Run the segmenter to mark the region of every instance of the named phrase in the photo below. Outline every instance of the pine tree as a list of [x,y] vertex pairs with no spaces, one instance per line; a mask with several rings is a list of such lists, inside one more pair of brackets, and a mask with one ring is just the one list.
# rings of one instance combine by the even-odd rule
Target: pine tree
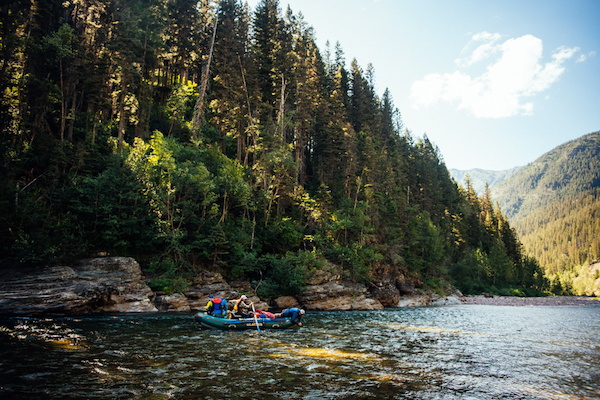
[[255,11],[253,29],[254,34],[253,41],[254,44],[253,49],[257,74],[256,78],[258,87],[260,89],[261,99],[260,119],[264,121],[268,118],[274,119],[273,111],[277,109],[277,102],[281,86],[281,82],[286,78],[278,74],[282,45],[280,41],[282,33],[281,30],[283,23],[278,0],[262,0],[258,5]]
[[215,125],[220,132],[224,153],[226,146],[230,148],[226,153],[237,158],[238,162],[243,163],[250,145],[250,139],[246,132],[251,122],[247,117],[249,101],[247,87],[244,83],[248,56],[246,52],[248,37],[247,14],[238,0],[228,0],[220,2],[219,9],[219,15],[212,70],[211,93],[208,101],[211,111],[211,123]]

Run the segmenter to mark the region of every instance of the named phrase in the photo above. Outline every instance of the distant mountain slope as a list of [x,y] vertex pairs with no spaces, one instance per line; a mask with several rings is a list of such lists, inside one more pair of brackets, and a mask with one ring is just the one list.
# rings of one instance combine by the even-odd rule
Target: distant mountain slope
[[595,132],[557,147],[544,155],[492,189],[492,195],[507,216],[522,242],[526,253],[534,256],[545,270],[555,286],[557,285],[564,294],[590,295],[600,289],[600,274],[590,270],[589,266],[600,259],[600,132]]
[[522,168],[508,179],[493,187],[492,191],[493,199],[498,202],[502,210],[511,221],[517,221],[526,217],[532,212],[560,200],[573,196],[600,186],[600,132],[594,132],[559,146],[540,157],[532,163]]
[[521,219],[512,224],[522,242],[527,254],[534,256],[550,275],[564,271],[575,272],[587,264],[591,264],[600,257],[600,188],[594,188],[583,192],[575,196],[568,196],[547,206],[539,208],[528,214],[526,218]]
[[486,182],[490,189],[511,176],[521,169],[523,167],[515,167],[509,170],[497,171],[485,170],[476,168],[468,170],[449,169],[451,176],[455,179],[458,184],[462,184],[464,187],[464,179],[467,174],[470,176],[473,188],[479,195],[483,194]]

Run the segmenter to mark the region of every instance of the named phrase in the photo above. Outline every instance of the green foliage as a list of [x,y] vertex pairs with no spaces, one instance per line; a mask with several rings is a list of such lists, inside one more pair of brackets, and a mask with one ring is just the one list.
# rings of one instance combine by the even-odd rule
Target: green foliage
[[147,271],[153,276],[150,280],[149,283],[150,288],[155,291],[163,291],[170,295],[174,293],[185,293],[185,292],[191,284],[191,272],[189,267],[179,265],[171,258],[158,259],[150,261]]
[[[388,89],[380,99],[375,90],[373,65],[364,69],[353,59],[348,70],[341,45],[337,44],[333,54],[322,55],[316,45],[313,29],[291,11],[282,17],[277,1],[263,0],[252,17],[239,0],[221,2],[217,10],[212,2],[148,2],[134,0],[105,7],[82,7],[73,12],[71,1],[15,5],[0,25],[4,65],[0,74],[0,157],[0,207],[0,248],[5,256],[30,263],[61,262],[103,252],[138,257],[152,278],[152,288],[170,293],[184,291],[198,269],[212,269],[230,277],[253,280],[264,297],[300,293],[307,274],[329,262],[337,264],[346,279],[369,283],[377,266],[389,264],[423,280],[431,288],[442,292],[448,279],[468,293],[490,287],[540,290],[548,285],[536,260],[523,257],[518,236],[488,193],[479,199],[468,183],[465,190],[452,181],[437,147],[426,137],[414,138],[404,126]],[[217,11],[219,15],[212,59],[210,53]],[[561,291],[574,280],[562,279]],[[60,24],[68,14],[69,24]]]
[[374,265],[383,259],[383,256],[375,249],[356,242],[349,245],[336,245],[327,250],[325,254],[328,259],[334,263],[342,267],[343,271],[348,279],[363,283],[371,282],[370,265]]
[[516,222],[515,227],[522,237],[524,248],[540,261],[549,275],[560,272],[572,270],[600,258],[600,226],[598,222],[600,218],[600,188],[595,188],[567,197],[535,211],[528,215],[526,219]]
[[597,171],[600,167],[600,132],[594,132],[559,146],[544,155],[534,162],[523,168],[509,179],[496,186],[494,191],[499,203],[507,213],[512,220],[517,221],[523,219],[536,210],[547,206],[555,202],[576,196],[581,193],[598,187]]
[[487,284],[487,277],[486,270],[489,269],[489,262],[487,254],[480,249],[476,249],[466,254],[462,260],[453,264],[450,268],[450,273],[452,277],[453,283],[463,294],[479,294],[485,291]]
[[435,274],[443,271],[442,265],[443,263],[443,258],[446,253],[444,240],[440,233],[440,229],[433,224],[427,211],[424,211],[410,218],[408,226],[409,235],[412,239],[406,254],[406,258],[410,268],[416,271],[423,271],[429,274]]
[[285,257],[279,257],[272,255],[266,255],[257,260],[261,270],[266,271],[265,280],[258,283],[257,294],[262,297],[269,298],[273,298],[284,295],[294,295],[302,292],[304,288],[304,283],[307,277],[307,271],[305,265],[302,264],[300,258],[294,255],[290,255]]
[[176,293],[185,293],[191,284],[189,280],[181,276],[170,279],[164,277],[152,278],[149,283],[150,288],[154,291],[162,291],[169,295]]
[[445,293],[445,289],[449,288],[448,287],[448,283],[444,278],[440,277],[431,276],[427,276],[424,281],[424,286],[435,291],[437,295],[443,296]]
[[600,202],[597,171],[600,167],[600,154],[599,150],[600,132],[594,132],[559,146],[543,156],[494,188],[499,203],[511,218],[516,231],[521,238],[525,251],[537,259],[545,272],[550,277],[557,276],[553,291],[557,293],[566,293],[572,290],[579,293],[585,292],[582,287],[578,290],[570,286],[576,276],[567,279],[568,274],[578,273],[584,265],[592,263],[600,257],[600,232],[599,219]]

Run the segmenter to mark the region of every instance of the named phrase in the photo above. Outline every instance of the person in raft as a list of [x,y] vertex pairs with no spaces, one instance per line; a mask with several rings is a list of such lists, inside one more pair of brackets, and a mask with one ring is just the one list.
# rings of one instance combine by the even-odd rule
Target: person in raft
[[248,299],[246,295],[242,295],[239,299],[235,300],[233,304],[234,304],[232,314],[233,318],[249,318],[253,316],[252,314],[248,312],[249,307],[251,307],[254,303],[247,304],[244,302]]
[[217,317],[224,318],[227,316],[227,304],[226,300],[221,297],[214,297],[211,293],[209,296],[209,301],[206,306],[206,310],[207,314]]
[[293,323],[299,325],[297,326],[302,326],[302,322],[301,321],[302,317],[305,313],[305,310],[298,308],[288,308],[290,309],[285,309],[279,314],[275,314],[275,316],[285,317],[289,317]]

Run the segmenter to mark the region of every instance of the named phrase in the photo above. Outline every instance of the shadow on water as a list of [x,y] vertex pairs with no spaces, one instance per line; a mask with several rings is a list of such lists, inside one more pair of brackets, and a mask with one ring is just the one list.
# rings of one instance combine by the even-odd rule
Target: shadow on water
[[0,320],[0,397],[16,399],[57,398],[88,399],[110,398],[121,399],[410,399],[591,399],[600,397],[600,339],[597,334],[600,327],[600,307],[524,307],[451,306],[367,312],[324,312],[307,314],[302,329],[236,332],[201,330],[189,314],[154,314],[69,318],[7,318]]

